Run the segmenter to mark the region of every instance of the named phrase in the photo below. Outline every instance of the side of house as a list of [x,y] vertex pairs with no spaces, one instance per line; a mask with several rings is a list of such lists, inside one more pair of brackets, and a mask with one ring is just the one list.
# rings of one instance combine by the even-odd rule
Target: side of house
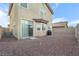
[[52,32],[52,20],[51,16],[53,13],[49,6],[47,5],[49,4],[41,3],[33,3],[35,4],[31,3],[21,3],[17,4],[10,4],[9,14],[10,16],[10,30],[14,35],[16,37],[19,39],[23,39],[28,37],[29,36],[42,36],[46,35],[47,30],[50,29]]
[[53,23],[53,28],[68,28],[68,22],[64,21],[65,22],[61,22]]
[[[8,13],[10,17],[10,22],[9,27],[9,31],[13,33],[15,37],[19,38],[18,37],[18,7],[16,3],[14,4],[10,4],[9,9],[9,13]],[[14,33],[14,31],[15,31],[15,32]]]

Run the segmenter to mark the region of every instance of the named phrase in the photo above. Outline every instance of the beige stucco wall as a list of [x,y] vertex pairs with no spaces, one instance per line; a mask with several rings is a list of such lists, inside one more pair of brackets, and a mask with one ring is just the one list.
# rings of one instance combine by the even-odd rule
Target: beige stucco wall
[[11,10],[10,17],[10,21],[9,30],[11,33],[12,31],[14,35],[17,39],[18,37],[18,7],[16,3],[14,4],[13,5],[13,6]]
[[58,23],[53,23],[53,27],[57,27],[64,28],[68,28],[67,22],[56,22]]
[[2,27],[0,27],[0,39],[1,41],[4,31]]
[[[23,19],[32,21],[33,23],[33,35],[36,36],[40,36],[41,33],[41,36],[46,34],[47,28],[45,31],[41,31],[38,33],[36,28],[36,24],[37,24],[41,27],[42,26],[38,24],[40,23],[36,23],[36,22],[32,20],[35,19],[43,18],[43,19],[48,21],[48,22],[47,26],[50,27],[51,31],[52,29],[52,17],[51,19],[52,15],[51,13],[44,3],[43,7],[45,8],[46,12],[45,16],[42,17],[40,14],[40,6],[42,6],[42,4],[40,3],[29,3],[28,6],[28,8],[23,8],[25,7],[20,6],[20,4],[13,4],[13,8],[10,15],[11,16],[11,20],[14,20],[9,22],[11,22],[10,30],[15,24],[16,27],[17,35],[14,35],[20,39],[20,20],[24,20]],[[16,11],[16,12],[15,13],[15,11]]]
[[69,28],[63,28],[53,29],[53,33],[56,34],[57,33],[61,33],[61,34],[65,32],[66,35],[66,33],[70,33],[74,34],[75,37],[75,28],[71,27],[67,27]]
[[79,42],[79,25],[78,23],[75,29],[75,36],[78,42]]
[[[43,5],[38,3],[37,4],[35,3],[36,4],[30,3],[32,4],[28,4],[28,8],[24,8],[18,4],[19,5],[19,9],[17,10],[19,10],[18,14],[19,12],[18,16],[20,20],[23,19],[29,20],[33,21],[34,25],[34,30],[33,28],[34,32],[33,30],[34,36],[40,36],[41,33],[41,37],[43,35],[45,35],[44,31],[39,30],[41,31],[38,33],[36,28],[36,24],[40,24],[39,23],[35,23],[32,19],[36,19],[43,18],[43,19],[48,21],[48,24],[47,24],[51,29],[52,31],[52,22],[51,15],[52,15],[46,6],[45,4],[43,7],[44,7],[46,11],[46,15],[42,17],[41,18],[40,11],[40,6],[41,6]],[[20,15],[20,13],[21,13],[21,14]],[[40,26],[41,28],[41,25]]]

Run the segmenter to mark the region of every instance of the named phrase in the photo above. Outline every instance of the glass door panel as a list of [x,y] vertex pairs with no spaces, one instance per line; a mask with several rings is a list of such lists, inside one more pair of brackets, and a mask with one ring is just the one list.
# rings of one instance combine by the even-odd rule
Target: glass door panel
[[33,36],[33,23],[31,21],[21,20],[21,29],[20,27],[21,31],[20,30],[21,33],[21,37],[25,39],[26,38],[29,36]]

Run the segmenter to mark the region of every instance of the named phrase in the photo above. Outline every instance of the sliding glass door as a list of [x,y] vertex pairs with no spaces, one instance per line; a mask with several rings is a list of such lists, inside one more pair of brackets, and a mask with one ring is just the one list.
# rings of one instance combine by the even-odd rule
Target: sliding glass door
[[21,32],[21,37],[24,39],[30,36],[33,36],[33,23],[30,21],[25,20],[21,20],[21,28],[20,26]]

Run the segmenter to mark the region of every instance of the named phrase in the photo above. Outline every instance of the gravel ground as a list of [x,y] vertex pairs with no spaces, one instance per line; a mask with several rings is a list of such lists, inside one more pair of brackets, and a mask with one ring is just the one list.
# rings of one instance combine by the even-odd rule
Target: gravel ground
[[75,37],[74,36],[74,32],[53,32],[53,35],[51,36],[47,36],[32,40],[25,39],[23,40],[17,40],[14,38],[4,38],[4,39],[0,41],[0,55],[3,56],[79,56],[79,45],[76,41]]

